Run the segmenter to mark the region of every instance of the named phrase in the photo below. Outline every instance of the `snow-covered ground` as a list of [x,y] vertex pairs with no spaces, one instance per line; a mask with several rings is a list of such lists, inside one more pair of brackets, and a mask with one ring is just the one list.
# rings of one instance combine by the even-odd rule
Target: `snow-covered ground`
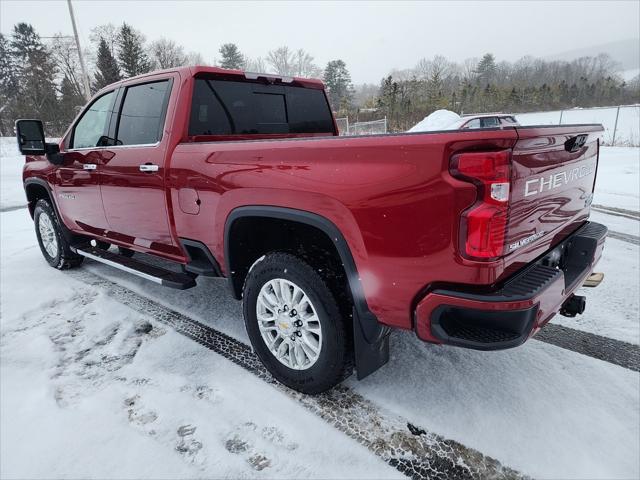
[[640,211],[640,148],[616,147],[601,147],[601,159],[598,166],[594,203],[611,207]]
[[33,229],[26,210],[1,213],[1,302],[0,478],[182,478],[221,477],[232,478],[338,478],[395,478],[400,475],[359,445],[307,411],[286,396],[230,362],[153,320],[137,313],[93,289],[45,265],[33,237]]
[[[41,257],[27,210],[0,212],[0,474],[2,478],[48,477],[151,478],[170,477],[343,478],[398,477],[398,473],[351,439],[329,426],[282,392],[152,318],[124,306],[101,291],[47,266]],[[526,474],[541,478],[638,478],[640,474],[640,374],[535,340],[517,349],[500,352],[480,352],[423,344],[411,332],[394,332],[391,363],[361,382],[349,378],[347,385],[367,399],[421,427],[453,439]],[[574,320],[556,316],[555,322],[637,344],[639,340],[640,250],[637,244],[609,238],[600,269],[607,278],[598,289],[589,289],[587,312]],[[114,281],[247,344],[239,303],[230,298],[224,281],[198,278],[198,287],[185,291],[168,290],[88,260],[81,269]],[[595,204],[640,211],[639,149],[603,148]],[[19,172],[22,158],[2,147],[2,209],[23,202]],[[593,217],[618,232],[638,237],[640,221],[594,211]],[[5,195],[5,182],[18,181],[14,194]],[[5,172],[18,172],[13,181],[5,178]]]
[[628,146],[640,146],[640,105],[622,106],[618,112],[618,107],[590,108],[578,108],[561,111],[560,110],[539,112],[522,113],[516,115],[518,121],[523,125],[544,125],[601,123],[605,128],[604,137],[605,143],[610,145],[615,141],[615,145]]
[[17,147],[15,138],[0,137],[0,208],[4,209],[17,206],[26,205],[26,200],[22,183],[22,170],[24,163],[24,157],[20,156]]

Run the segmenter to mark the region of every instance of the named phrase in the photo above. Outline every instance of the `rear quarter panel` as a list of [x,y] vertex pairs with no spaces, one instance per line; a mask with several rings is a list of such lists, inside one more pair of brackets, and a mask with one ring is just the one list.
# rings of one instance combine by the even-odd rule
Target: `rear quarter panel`
[[[325,217],[340,229],[351,249],[369,307],[382,323],[398,327],[410,328],[414,297],[432,281],[492,283],[502,271],[502,262],[476,264],[462,259],[456,252],[460,213],[475,201],[476,191],[472,185],[453,179],[448,173],[449,158],[453,152],[465,149],[500,149],[513,147],[517,136],[514,129],[475,132],[448,132],[360,137],[339,137],[290,140],[205,143],[181,143],[176,148],[171,159],[169,182],[176,227],[181,236],[199,240],[207,244],[220,264],[224,265],[224,224],[233,208],[249,205],[279,206],[312,212]],[[182,188],[195,191],[201,203],[197,215],[178,208]]]

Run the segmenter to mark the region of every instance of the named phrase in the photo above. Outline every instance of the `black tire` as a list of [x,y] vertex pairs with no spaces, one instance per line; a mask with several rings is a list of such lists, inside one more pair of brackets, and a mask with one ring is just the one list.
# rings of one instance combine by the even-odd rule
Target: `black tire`
[[[85,258],[71,251],[69,243],[62,232],[67,229],[61,224],[59,219],[50,203],[47,199],[40,199],[36,204],[34,211],[34,222],[36,234],[41,251],[46,261],[53,267],[60,270],[72,268],[79,266]],[[53,232],[53,237],[57,245],[55,253],[50,253],[45,246],[40,229],[40,222],[45,220],[43,216],[46,216],[51,223]]]
[[[243,290],[243,310],[246,329],[253,348],[264,365],[278,381],[295,390],[309,394],[317,394],[328,390],[349,376],[353,369],[352,353],[349,348],[348,333],[346,329],[347,323],[341,314],[336,298],[320,275],[308,264],[296,256],[285,253],[272,253],[267,255],[253,267],[246,278]],[[322,342],[317,360],[308,369],[298,370],[289,367],[280,362],[268,348],[260,333],[256,308],[259,292],[267,282],[276,278],[283,279],[294,283],[301,288],[311,301],[318,317],[322,333]]]
[[134,255],[135,252],[133,250],[123,247],[118,247],[118,250],[119,254],[125,257],[130,258]]

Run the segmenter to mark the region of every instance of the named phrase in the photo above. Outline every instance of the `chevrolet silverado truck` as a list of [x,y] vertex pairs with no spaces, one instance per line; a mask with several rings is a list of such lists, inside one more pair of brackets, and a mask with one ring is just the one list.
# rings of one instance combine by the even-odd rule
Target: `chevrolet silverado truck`
[[255,352],[276,380],[302,392],[317,393],[329,389],[356,371],[362,379],[389,361],[389,333],[396,328],[413,330],[422,341],[481,350],[515,348],[539,331],[557,312],[571,317],[583,312],[586,298],[573,294],[580,285],[597,285],[603,275],[591,273],[603,250],[607,228],[588,220],[595,182],[602,125],[583,125],[483,128],[451,131],[340,137],[321,81],[248,73],[209,67],[186,67],[147,74],[115,83],[99,91],[70,126],[58,143],[46,143],[42,121],[21,119],[15,123],[19,149],[26,157],[22,178],[42,255],[54,269],[78,268],[85,258],[118,268],[152,282],[179,289],[195,287],[198,277],[225,277],[234,298],[242,300],[246,331]]

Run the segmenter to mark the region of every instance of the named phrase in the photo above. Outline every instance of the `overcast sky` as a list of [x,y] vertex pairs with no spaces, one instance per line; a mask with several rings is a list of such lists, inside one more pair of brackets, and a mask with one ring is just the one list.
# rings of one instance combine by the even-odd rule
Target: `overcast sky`
[[[218,48],[225,42],[235,42],[243,53],[251,57],[265,56],[269,50],[284,45],[309,51],[321,67],[331,59],[342,58],[350,69],[354,83],[376,83],[391,70],[411,67],[421,58],[441,54],[458,61],[491,52],[501,59],[514,60],[526,54],[542,56],[614,41],[640,37],[640,4],[637,0],[562,2],[556,1],[512,2],[314,2],[307,1],[273,2],[154,1],[100,1],[72,0],[84,48],[92,28],[99,24],[128,22],[144,33],[149,41],[163,36],[173,39],[189,50],[199,51],[209,63],[219,57]],[[22,21],[31,23],[43,37],[59,32],[72,35],[66,0],[0,0],[0,32],[9,34],[14,24]]]

